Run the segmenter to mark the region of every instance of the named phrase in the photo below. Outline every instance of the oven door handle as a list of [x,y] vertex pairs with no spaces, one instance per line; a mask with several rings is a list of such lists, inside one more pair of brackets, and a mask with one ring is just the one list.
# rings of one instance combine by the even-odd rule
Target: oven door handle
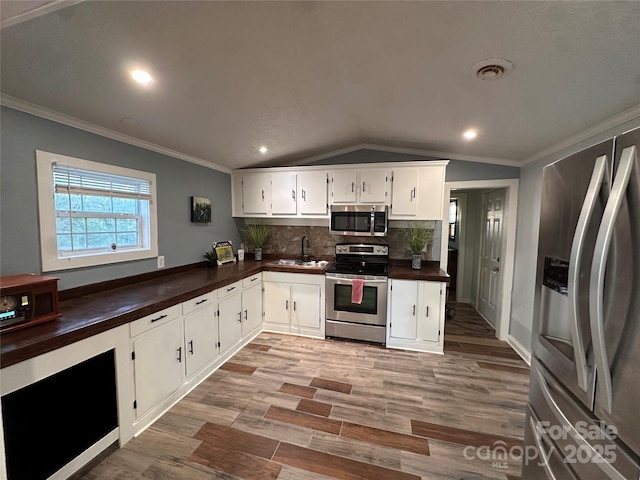
[[[329,280],[338,281],[342,281],[350,283],[352,283],[353,278],[347,278],[331,276],[332,275],[326,275],[326,279]],[[383,279],[379,279],[373,280],[363,279],[365,285],[375,283],[381,283],[379,284],[387,283],[387,279]]]

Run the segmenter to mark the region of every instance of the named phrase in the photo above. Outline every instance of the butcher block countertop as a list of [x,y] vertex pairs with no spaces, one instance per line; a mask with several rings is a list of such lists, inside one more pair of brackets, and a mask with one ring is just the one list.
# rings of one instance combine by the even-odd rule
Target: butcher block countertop
[[[23,329],[0,335],[0,367],[6,367],[114,328],[225,286],[262,271],[272,271],[324,275],[325,267],[310,267],[267,265],[269,259],[258,262],[251,259],[245,261],[209,268],[204,264],[194,264],[61,291],[59,307],[62,316],[58,319]],[[409,260],[393,262],[389,274],[391,278],[448,282],[449,276],[439,268],[437,262],[424,262],[422,270],[412,270]]]

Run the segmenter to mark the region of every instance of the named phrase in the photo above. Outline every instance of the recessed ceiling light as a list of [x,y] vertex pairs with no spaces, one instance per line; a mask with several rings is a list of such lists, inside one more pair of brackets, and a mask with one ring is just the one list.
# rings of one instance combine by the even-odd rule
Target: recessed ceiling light
[[140,69],[136,69],[131,72],[131,75],[134,80],[141,84],[146,85],[150,84],[153,80],[153,79],[149,73],[145,71]]
[[477,131],[474,129],[467,129],[463,134],[464,138],[468,140],[471,140],[477,137]]
[[268,150],[266,146],[261,146],[259,149],[260,153],[265,154]]

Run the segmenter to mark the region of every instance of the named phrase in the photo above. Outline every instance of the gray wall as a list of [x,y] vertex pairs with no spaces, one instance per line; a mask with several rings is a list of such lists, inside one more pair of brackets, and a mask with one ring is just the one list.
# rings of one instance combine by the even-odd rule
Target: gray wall
[[537,257],[543,167],[555,161],[602,141],[636,127],[640,126],[640,117],[564,149],[559,152],[523,167],[520,176],[517,221],[516,252],[514,270],[514,281],[512,293],[512,306],[510,326],[510,335],[526,348],[531,349],[531,344],[533,313],[533,306]]
[[[8,108],[2,107],[1,111],[0,184],[0,274],[41,273],[38,221],[35,150],[42,150],[98,162],[142,170],[156,174],[159,254],[165,256],[166,268],[203,261],[202,254],[211,247],[213,241],[230,240],[239,245],[240,237],[236,224],[231,216],[231,198],[230,175],[93,134]],[[156,258],[137,261],[49,273],[60,278],[59,288],[63,289],[148,272],[156,269]],[[210,197],[213,205],[213,223],[203,225],[190,223],[190,199],[192,195]]]
[[[520,167],[516,167],[497,165],[485,163],[455,160],[450,160],[446,170],[446,182],[476,180],[518,178],[520,173]],[[387,162],[426,161],[438,159],[424,156],[369,150],[364,149],[324,159],[313,163],[313,165],[328,165]]]

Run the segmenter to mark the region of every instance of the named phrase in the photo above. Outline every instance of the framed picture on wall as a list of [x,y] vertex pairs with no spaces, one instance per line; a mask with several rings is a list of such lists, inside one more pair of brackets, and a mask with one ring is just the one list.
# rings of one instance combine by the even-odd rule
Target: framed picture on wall
[[212,204],[210,199],[205,197],[191,196],[191,222],[196,223],[210,223],[211,221]]

